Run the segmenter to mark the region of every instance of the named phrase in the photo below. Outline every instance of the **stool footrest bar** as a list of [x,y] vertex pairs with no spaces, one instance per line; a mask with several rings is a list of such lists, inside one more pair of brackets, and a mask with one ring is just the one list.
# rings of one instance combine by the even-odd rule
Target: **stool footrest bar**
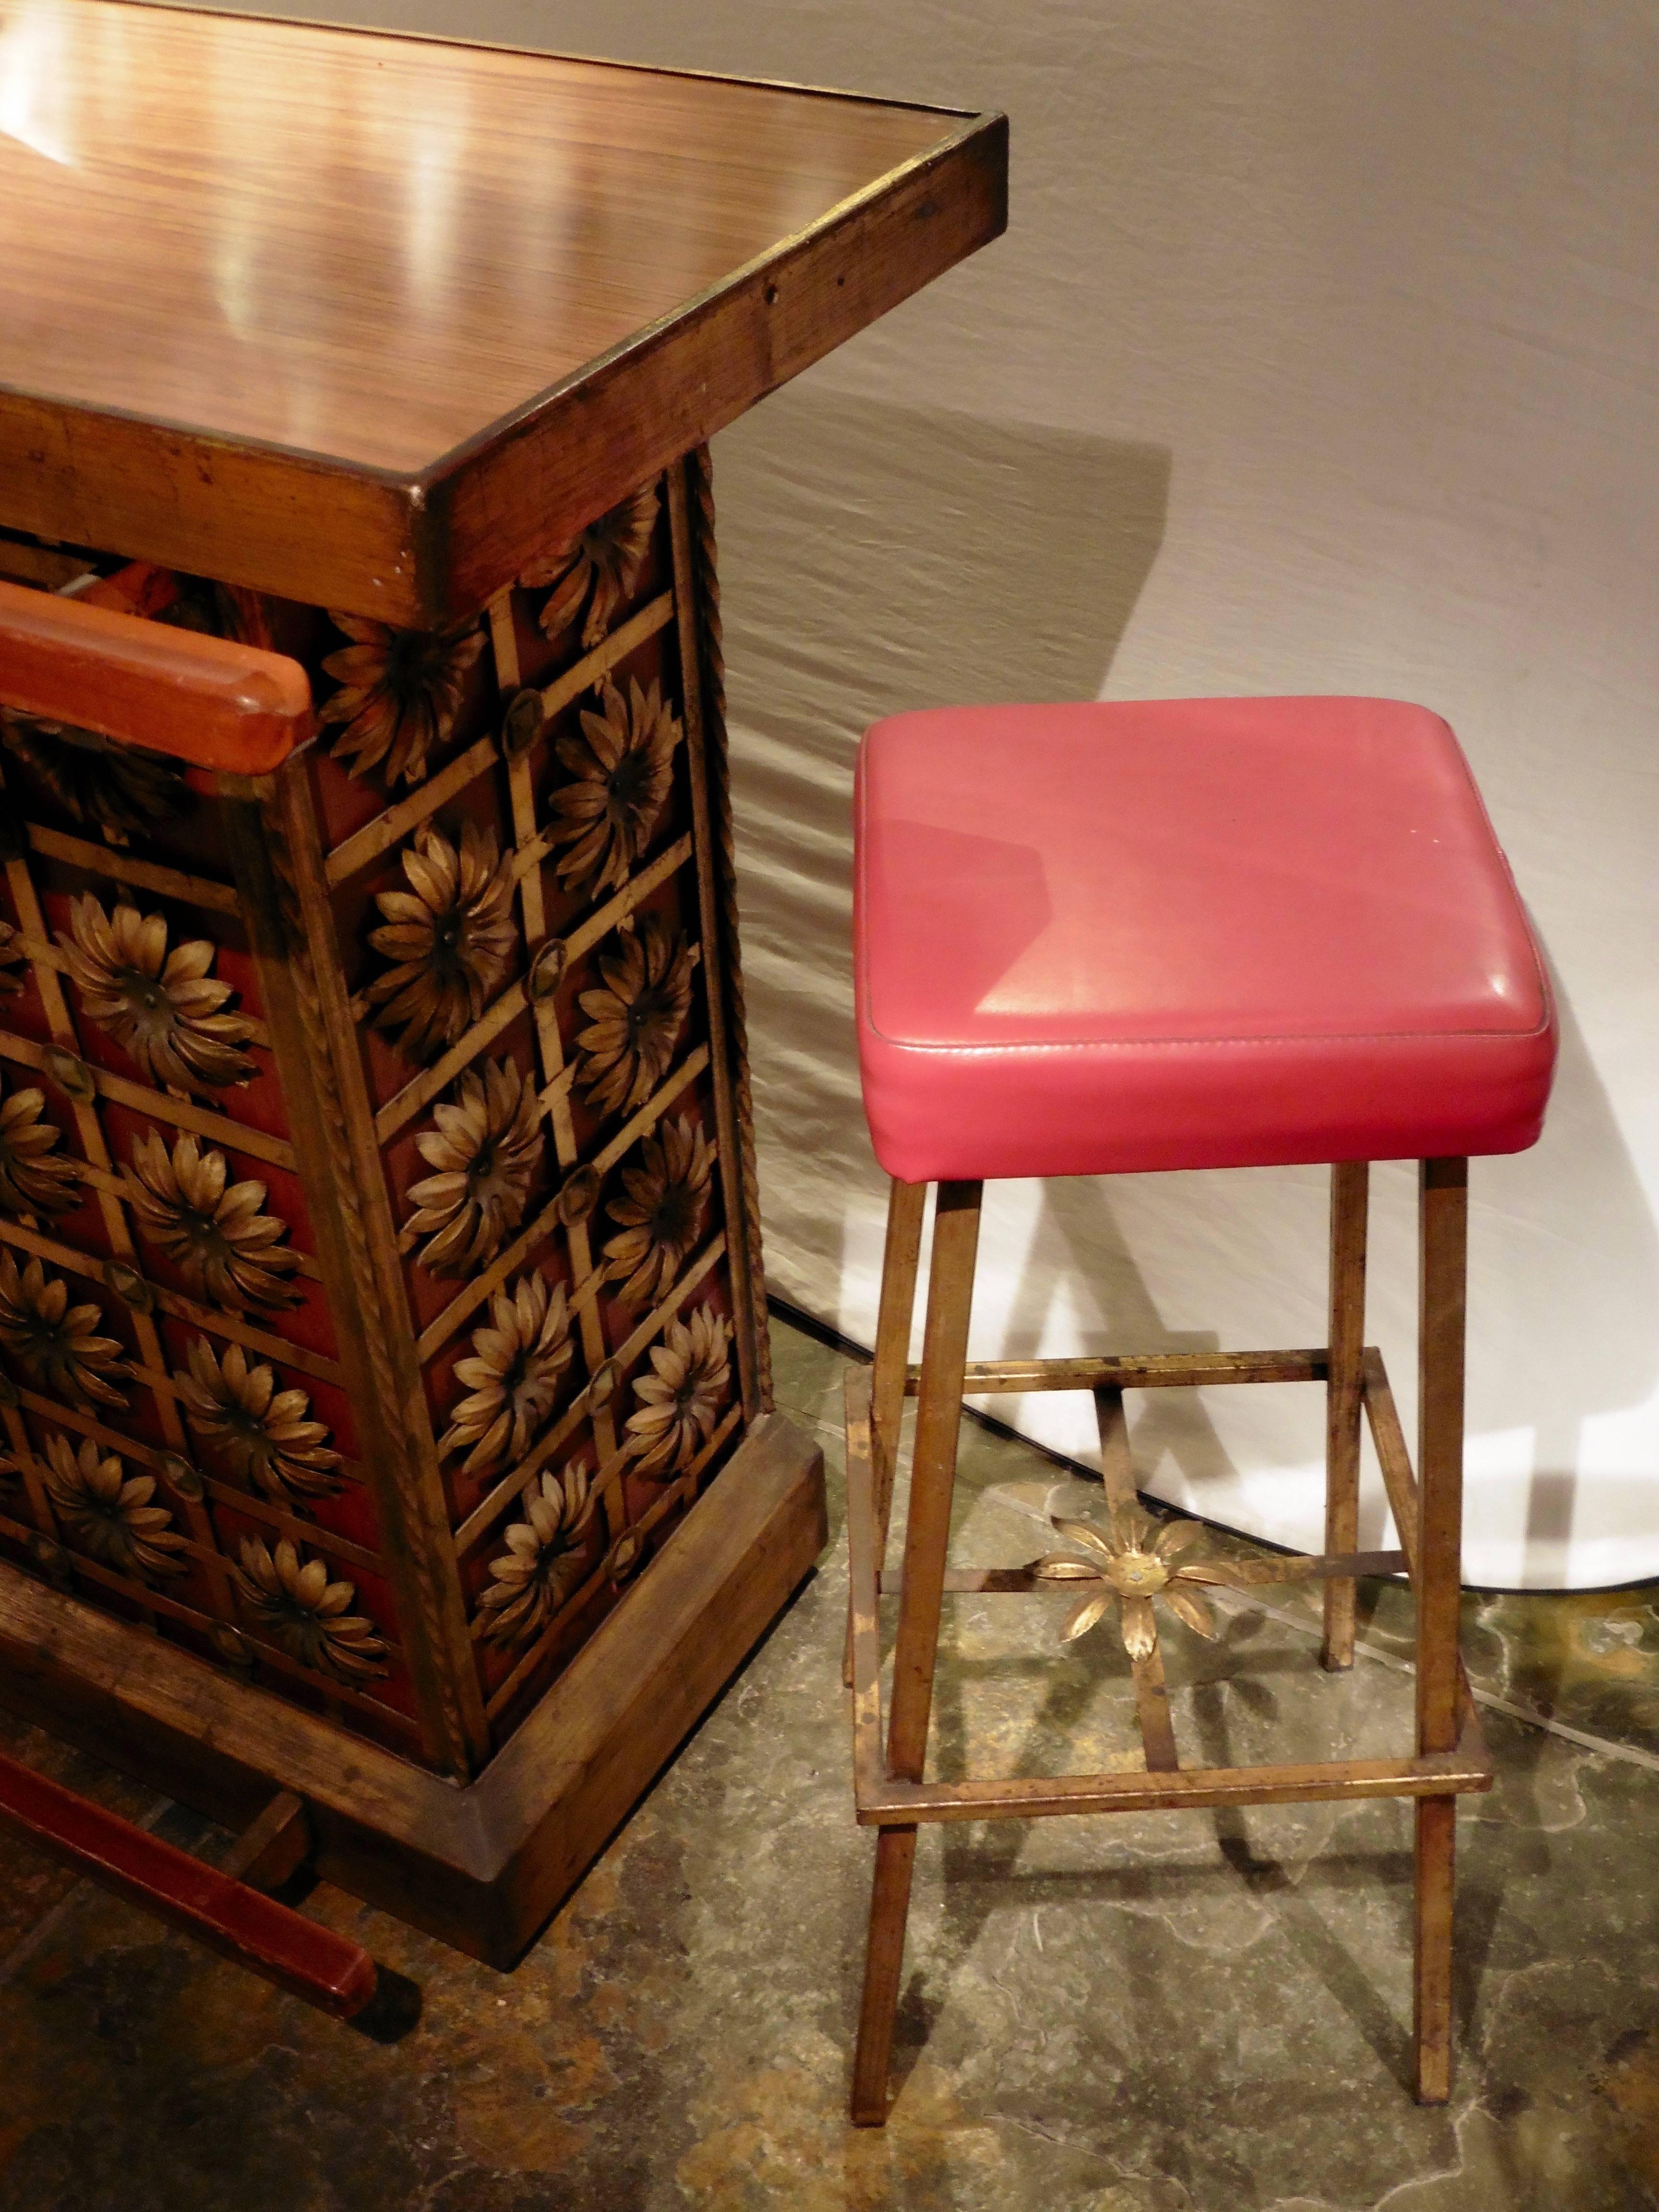
[[[1406,1553],[1396,1550],[1326,1556],[1218,1562],[1216,1587],[1234,1588],[1336,1577],[1375,1577],[1407,1573]],[[1075,1592],[1075,1586],[1041,1578],[1035,1561],[1011,1568],[947,1568],[943,1585],[947,1594],[1013,1594]],[[884,1570],[876,1577],[879,1595],[889,1596],[902,1594],[902,1571]]]
[[1357,1799],[1387,1796],[1436,1796],[1489,1790],[1495,1778],[1479,1731],[1465,1724],[1463,1741],[1455,1753],[1397,1759],[1361,1760],[1261,1767],[921,1784],[887,1782],[873,1791],[859,1788],[857,1818],[862,1826],[957,1821]]
[[[1071,1389],[1182,1388],[1276,1382],[1327,1382],[1330,1356],[1325,1347],[1306,1349],[1133,1355],[969,1363],[965,1370],[965,1395]],[[916,1395],[921,1368],[913,1364],[906,1370],[906,1395]]]

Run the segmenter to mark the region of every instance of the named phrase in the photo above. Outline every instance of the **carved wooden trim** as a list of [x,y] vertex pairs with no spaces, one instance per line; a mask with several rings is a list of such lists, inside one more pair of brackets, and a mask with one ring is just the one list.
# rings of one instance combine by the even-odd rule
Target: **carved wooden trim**
[[259,933],[284,1079],[295,1114],[311,1122],[318,1146],[306,1167],[308,1200],[325,1256],[342,1352],[356,1372],[366,1415],[364,1473],[376,1493],[388,1571],[422,1635],[405,1637],[410,1678],[421,1711],[424,1745],[431,1758],[456,1773],[470,1772],[487,1756],[489,1738],[473,1668],[454,1663],[466,1648],[465,1619],[429,1421],[426,1419],[392,1219],[360,1058],[335,946],[307,758],[300,755],[278,773],[275,799],[244,819],[234,848],[239,878]]
[[734,830],[730,793],[729,749],[726,730],[723,645],[714,530],[712,458],[706,444],[698,447],[687,459],[692,510],[691,564],[697,623],[696,678],[702,738],[708,765],[708,784],[721,861],[720,881],[720,933],[726,998],[727,1063],[732,1071],[743,1204],[738,1211],[744,1266],[734,1267],[734,1283],[747,1278],[746,1324],[752,1346],[756,1413],[771,1412],[774,1404],[744,989],[739,953]]

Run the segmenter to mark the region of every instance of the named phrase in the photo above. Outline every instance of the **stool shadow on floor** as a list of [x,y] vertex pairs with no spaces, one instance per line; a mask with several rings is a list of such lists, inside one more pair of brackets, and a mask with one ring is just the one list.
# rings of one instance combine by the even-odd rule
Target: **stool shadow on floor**
[[[1410,1885],[1412,1855],[1403,1828],[1398,1851],[1356,1855],[1321,1852],[1296,1879],[1280,1859],[1258,1855],[1251,1844],[1245,1814],[1238,1808],[1218,1808],[1212,1815],[1219,1856],[1251,1895],[1270,1899],[1276,1922],[1288,1946],[1347,2014],[1380,2062],[1409,2095],[1414,2082],[1412,2039],[1404,2020],[1397,2019],[1354,1954],[1341,1942],[1303,1892],[1309,1884],[1327,1890],[1362,1885],[1397,1903],[1402,1949],[1411,1940]],[[1237,1763],[1220,1683],[1211,1680],[1196,1686],[1191,1703],[1204,1764],[1222,1768]],[[1384,1817],[1401,1818],[1401,1808],[1387,1803],[1370,1808]]]
[[[1158,1856],[1126,1866],[1115,1854],[1110,1815],[1085,1825],[1115,1862],[1097,1867],[1020,1869],[1034,1829],[1021,1821],[944,1827],[940,1917],[908,1974],[898,2014],[891,2071],[896,2094],[932,2037],[961,1970],[980,1944],[994,1917],[1022,1917],[1052,1904],[1066,1912],[1092,1906],[1158,1907],[1243,1890],[1272,1917],[1275,1936],[1340,2008],[1388,2073],[1409,2092],[1413,2078],[1411,2035],[1361,1959],[1331,1926],[1317,1899],[1356,1894],[1395,1901],[1408,1944],[1411,1850],[1403,1820],[1396,1842],[1358,1843],[1343,1850],[1314,1845],[1293,1863],[1256,1850],[1243,1812],[1222,1808],[1209,1815],[1215,1857],[1197,1864]],[[999,1743],[998,1770],[1056,1771],[1055,1743],[1085,1724],[1091,1705],[1120,1692],[1129,1738],[1133,1733],[1133,1696],[1127,1664],[1119,1677],[1109,1660],[1079,1664],[1080,1651],[1012,1650],[993,1660],[963,1659],[946,1633],[934,1707],[939,1773],[948,1778],[973,1763],[963,1698],[963,1685],[987,1675],[1046,1674],[1048,1686],[1018,1747]],[[1176,1633],[1171,1687],[1189,1690],[1182,1737],[1195,1763],[1222,1767],[1236,1763],[1227,1703],[1234,1698],[1258,1720],[1276,1721],[1280,1703],[1265,1677],[1321,1680],[1313,1640],[1271,1640],[1278,1624],[1249,1607],[1226,1619],[1213,1649]],[[1123,2094],[1133,2107],[1148,2101],[1179,2031],[1159,1951],[1166,1938],[1153,1913],[1146,1935],[1115,1952],[1123,1982],[1113,1984],[1113,2015],[1134,2023]],[[1194,1842],[1205,1832],[1193,1814],[1150,1815]],[[1401,1816],[1390,1802],[1364,1807],[1377,1823]],[[1139,2097],[1133,2048],[1144,2052],[1146,2100]]]

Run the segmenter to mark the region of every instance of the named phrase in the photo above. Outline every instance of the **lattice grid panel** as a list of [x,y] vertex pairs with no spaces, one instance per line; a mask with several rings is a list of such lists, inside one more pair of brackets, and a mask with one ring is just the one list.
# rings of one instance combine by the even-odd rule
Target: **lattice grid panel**
[[[94,587],[108,600],[290,651],[311,670],[322,726],[301,773],[349,1021],[346,1080],[365,1085],[407,1310],[384,1318],[411,1336],[429,1427],[416,1455],[435,1468],[469,1650],[443,1656],[442,1607],[393,1571],[362,1452],[375,1408],[354,1395],[331,1303],[362,1291],[325,1275],[234,869],[229,789],[7,717],[3,769],[5,929],[0,945],[0,1251],[16,1264],[0,1281],[0,1551],[61,1586],[398,1748],[438,1757],[404,1644],[428,1638],[451,1675],[448,1727],[487,1747],[507,1735],[642,1571],[767,1399],[763,1326],[755,1327],[756,1249],[720,710],[719,630],[706,469],[699,460],[640,491],[451,633],[424,638],[131,567]],[[145,1046],[156,1009],[115,1000],[173,994],[187,1064]],[[64,1167],[7,1182],[8,1129]],[[89,1347],[90,1371],[50,1352],[52,1328]],[[263,815],[274,870],[288,830],[268,790]]]
[[[11,1263],[10,1302],[0,1305],[1,1406],[12,1479],[0,1496],[0,1538],[58,1584],[243,1671],[254,1667],[284,1692],[406,1749],[415,1732],[374,1520],[352,1451],[352,1423],[276,1087],[232,886],[219,878],[138,856],[32,818],[55,794],[28,760],[8,749],[1,801],[11,834],[3,878],[16,989],[0,1000],[1,1111],[56,1133],[46,1158],[66,1161],[78,1188],[72,1206],[0,1212],[0,1269]],[[88,1012],[70,957],[76,903],[91,898],[107,918],[126,905],[165,934],[168,955],[195,943],[210,949],[210,970],[234,974],[251,1080],[215,1088],[160,1087]],[[172,1160],[182,1139],[234,1186],[262,1183],[293,1266],[265,1279],[300,1301],[274,1314],[246,1299],[240,1312],[198,1295],[141,1213],[135,1157],[158,1142]],[[330,1439],[329,1496],[305,1500],[239,1477],[189,1419],[192,1348],[222,1370],[234,1347],[256,1393],[298,1394],[307,1421],[322,1415]],[[273,1567],[284,1541],[376,1617],[373,1668],[328,1664],[329,1651],[252,1596],[244,1545],[258,1545]],[[72,1360],[41,1363],[55,1305],[65,1327],[80,1312],[80,1340],[107,1340],[122,1372],[90,1391]],[[211,801],[196,793],[197,841],[212,848]]]

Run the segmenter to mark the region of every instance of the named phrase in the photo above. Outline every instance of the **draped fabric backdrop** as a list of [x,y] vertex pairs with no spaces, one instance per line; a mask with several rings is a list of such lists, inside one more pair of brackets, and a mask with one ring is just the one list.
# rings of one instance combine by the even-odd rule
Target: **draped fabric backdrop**
[[[1659,10],[1639,0],[367,0],[330,18],[1009,110],[1014,131],[1010,234],[720,437],[716,463],[767,1253],[775,1290],[866,1344],[873,1329],[884,1190],[864,1137],[851,1043],[848,802],[856,733],[873,716],[923,702],[1286,691],[1393,694],[1438,708],[1460,732],[1548,951],[1563,1008],[1563,1058],[1548,1134],[1533,1154],[1474,1169],[1467,1571],[1483,1583],[1592,1586],[1659,1574],[1659,1024],[1656,390],[1659,390]],[[1326,1175],[1313,1169],[997,1188],[988,1201],[973,1354],[1316,1343],[1324,1332]],[[1141,1480],[1163,1497],[1288,1544],[1319,1541],[1321,1399],[1290,1387],[1140,1399],[1133,1434]],[[1371,1324],[1406,1401],[1414,1395],[1414,1175],[1393,1164],[1375,1180]],[[1088,1400],[999,1401],[1034,1437],[1091,1460]],[[1373,1468],[1364,1542],[1387,1527]],[[451,118],[433,115],[428,161],[441,171]]]

